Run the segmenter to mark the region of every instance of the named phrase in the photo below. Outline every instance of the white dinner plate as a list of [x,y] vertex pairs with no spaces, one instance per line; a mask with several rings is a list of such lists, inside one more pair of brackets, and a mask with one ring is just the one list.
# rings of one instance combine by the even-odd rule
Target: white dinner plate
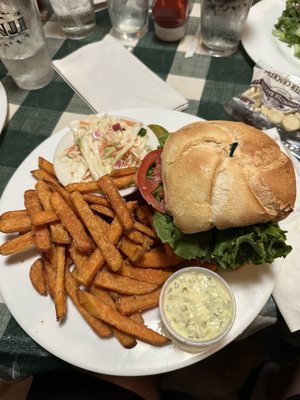
[[[188,353],[171,344],[161,347],[155,347],[139,341],[133,349],[124,349],[115,338],[101,339],[95,334],[83,319],[69,300],[67,304],[68,310],[66,319],[62,324],[56,321],[54,305],[50,297],[44,297],[39,295],[32,286],[29,277],[29,270],[32,263],[39,254],[33,250],[26,253],[13,256],[0,258],[0,290],[9,309],[16,320],[29,336],[49,352],[71,364],[90,371],[107,374],[125,376],[138,376],[162,373],[178,369],[192,364],[207,357],[222,348],[240,335],[256,317],[262,309],[273,290],[283,260],[279,259],[271,265],[251,266],[246,266],[237,272],[222,272],[222,276],[226,279],[233,291],[236,298],[237,310],[235,323],[227,336],[220,342],[196,354]],[[42,156],[51,161],[57,144],[61,139],[61,134],[54,134],[37,147],[24,161],[17,170],[9,182],[2,196],[0,212],[24,208],[23,197],[24,191],[34,187],[35,181],[29,172],[37,168],[38,156]],[[199,121],[199,118],[182,112],[156,109],[140,109],[118,110],[109,114],[123,115],[142,121],[146,124],[160,124],[171,132],[191,122]],[[146,324],[155,330],[161,330],[161,324],[158,309],[145,312],[144,316]],[[0,234],[0,243],[7,239],[6,235]]]
[[287,43],[282,42],[276,37],[272,35],[272,31],[279,17],[281,16],[286,4],[285,0],[262,0],[251,7],[245,28],[242,34],[241,41],[246,51],[254,62],[263,67],[268,66],[278,71],[295,75],[300,76],[300,59],[294,56],[292,47],[289,47]]
[[6,121],[8,108],[8,105],[6,92],[1,82],[0,83],[0,135],[2,131]]
[[[62,156],[67,148],[71,147],[74,143],[73,133],[70,128],[66,128],[58,133],[62,137],[55,150],[53,162],[56,175],[60,182],[64,185],[70,184],[71,175],[70,171],[66,167],[66,162],[62,162]],[[158,140],[156,136],[151,129],[144,126],[147,130],[148,140],[148,144],[151,149],[156,149],[159,144]],[[124,197],[129,195],[138,190],[136,184],[119,190],[121,194]],[[117,116],[121,118],[123,116]],[[104,113],[108,115],[108,113]]]

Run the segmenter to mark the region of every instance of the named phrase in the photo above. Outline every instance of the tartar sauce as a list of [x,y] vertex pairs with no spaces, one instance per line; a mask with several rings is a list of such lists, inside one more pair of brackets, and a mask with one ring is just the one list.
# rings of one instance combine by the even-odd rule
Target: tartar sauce
[[202,268],[187,268],[187,271],[181,271],[182,273],[176,274],[170,279],[166,285],[162,301],[162,305],[165,318],[175,333],[184,339],[195,341],[204,341],[211,340],[225,332],[232,322],[234,310],[234,300],[228,288],[218,277],[213,274],[203,272]]

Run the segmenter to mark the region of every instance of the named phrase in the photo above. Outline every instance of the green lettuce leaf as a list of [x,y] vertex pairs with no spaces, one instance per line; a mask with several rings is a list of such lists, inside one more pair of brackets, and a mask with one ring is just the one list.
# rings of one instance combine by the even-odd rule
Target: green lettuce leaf
[[155,211],[153,222],[154,226],[161,241],[169,244],[177,255],[186,259],[190,260],[198,258],[205,262],[211,262],[216,264],[223,269],[236,269],[246,263],[251,263],[255,265],[266,263],[272,263],[277,257],[286,257],[293,248],[286,243],[286,238],[285,231],[281,230],[277,223],[271,223],[259,224],[246,227],[228,229],[224,230],[212,229],[208,231],[194,234],[185,234],[178,230],[173,223],[172,217]]

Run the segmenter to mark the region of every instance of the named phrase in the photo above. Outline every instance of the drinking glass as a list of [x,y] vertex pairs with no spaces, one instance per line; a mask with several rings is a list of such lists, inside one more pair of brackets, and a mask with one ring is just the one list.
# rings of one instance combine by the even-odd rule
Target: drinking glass
[[0,5],[0,58],[9,73],[20,88],[28,90],[38,89],[47,85],[52,79],[54,73],[44,34],[43,26],[41,22],[38,8],[35,0],[1,0]]
[[112,25],[113,30],[112,32],[115,37],[122,40],[128,41],[141,38],[146,34],[148,30],[149,12],[149,0],[108,0],[107,3],[110,18]]
[[95,13],[94,4],[93,0],[50,0],[50,3],[56,17],[59,25],[61,29],[65,34],[67,38],[74,39],[82,39],[88,36],[94,32],[96,25]]
[[250,8],[252,4],[252,0],[202,0],[201,7],[201,40],[202,44],[212,56],[220,57],[221,56],[231,56],[237,49],[240,41],[242,30],[245,24]]

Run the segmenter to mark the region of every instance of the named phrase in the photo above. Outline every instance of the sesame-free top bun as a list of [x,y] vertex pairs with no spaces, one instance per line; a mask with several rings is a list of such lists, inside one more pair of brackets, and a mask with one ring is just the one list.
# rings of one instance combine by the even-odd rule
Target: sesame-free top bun
[[[185,126],[169,135],[162,152],[162,176],[164,188],[166,209],[174,218],[174,223],[178,229],[185,233],[194,233],[208,230],[214,227],[221,229],[244,226],[271,221],[278,221],[285,218],[293,209],[296,196],[296,184],[294,168],[290,159],[280,148],[276,142],[263,132],[243,123],[224,121],[200,121]],[[237,145],[234,151],[233,142]]]

